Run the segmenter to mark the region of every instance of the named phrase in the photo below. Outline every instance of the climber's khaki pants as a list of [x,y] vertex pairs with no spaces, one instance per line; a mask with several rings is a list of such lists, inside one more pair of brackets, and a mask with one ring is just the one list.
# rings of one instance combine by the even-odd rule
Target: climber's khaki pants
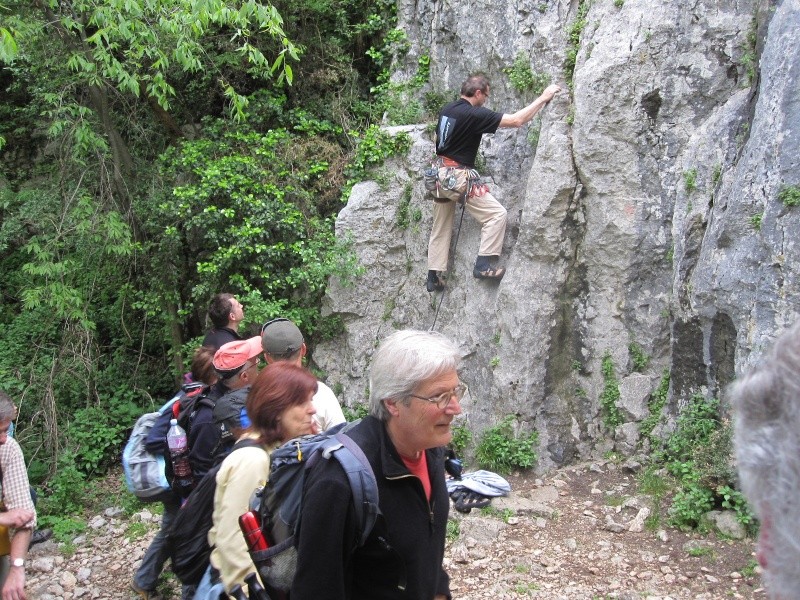
[[[481,196],[473,196],[467,199],[466,209],[473,218],[481,224],[481,238],[478,256],[499,256],[501,252],[504,238],[507,220],[507,211],[490,193],[486,192]],[[433,224],[428,247],[428,270],[447,271],[448,257],[453,229],[453,221],[457,203],[451,201],[444,203],[434,203]]]

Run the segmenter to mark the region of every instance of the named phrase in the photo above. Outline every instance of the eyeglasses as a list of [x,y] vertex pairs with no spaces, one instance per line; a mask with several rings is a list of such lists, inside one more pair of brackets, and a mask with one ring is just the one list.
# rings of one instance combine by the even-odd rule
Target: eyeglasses
[[445,409],[454,395],[459,402],[468,390],[468,386],[462,382],[460,383],[453,389],[431,397],[423,397],[412,394],[408,396],[429,402],[436,405],[440,409]]

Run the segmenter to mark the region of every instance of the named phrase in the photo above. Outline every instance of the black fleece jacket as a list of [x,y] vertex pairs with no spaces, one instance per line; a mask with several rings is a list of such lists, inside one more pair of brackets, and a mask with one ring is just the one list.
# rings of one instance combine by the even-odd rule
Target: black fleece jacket
[[337,460],[321,460],[311,471],[306,480],[300,530],[297,538],[298,564],[290,595],[291,600],[432,600],[436,594],[443,594],[450,598],[449,579],[442,566],[449,501],[444,478],[443,449],[437,448],[426,451],[431,488],[431,503],[426,499],[421,481],[409,472],[390,440],[383,423],[372,417],[367,417],[348,433],[363,450],[373,469],[378,485],[381,515],[363,547],[357,547],[357,532],[349,483]]

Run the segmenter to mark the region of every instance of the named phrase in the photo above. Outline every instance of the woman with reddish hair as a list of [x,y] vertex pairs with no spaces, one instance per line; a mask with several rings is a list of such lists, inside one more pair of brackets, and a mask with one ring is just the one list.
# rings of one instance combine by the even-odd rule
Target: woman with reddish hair
[[257,441],[256,445],[237,449],[225,458],[218,473],[214,502],[213,525],[207,538],[213,549],[210,559],[212,570],[199,585],[196,600],[219,597],[204,594],[205,584],[213,585],[220,580],[228,594],[236,583],[244,586],[245,576],[258,571],[250,558],[245,540],[240,531],[238,518],[249,509],[249,500],[255,488],[266,484],[269,471],[269,453],[284,442],[299,436],[319,432],[314,419],[315,410],[311,400],[317,389],[317,380],[308,370],[287,362],[278,362],[264,368],[253,383],[246,400],[246,410],[251,423],[243,432],[239,439],[248,438]]

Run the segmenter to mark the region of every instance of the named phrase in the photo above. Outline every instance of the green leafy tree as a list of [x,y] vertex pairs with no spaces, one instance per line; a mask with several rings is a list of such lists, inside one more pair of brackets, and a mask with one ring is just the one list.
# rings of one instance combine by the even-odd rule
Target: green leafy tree
[[323,176],[328,167],[322,163],[311,169],[306,162],[297,163],[294,151],[296,136],[284,129],[276,129],[264,134],[253,131],[245,123],[232,128],[224,121],[205,122],[205,138],[183,143],[166,151],[160,161],[165,182],[184,180],[183,184],[170,189],[166,184],[162,193],[147,210],[147,228],[151,245],[145,253],[154,260],[148,270],[160,274],[161,282],[154,282],[147,308],[154,315],[159,309],[159,299],[172,290],[178,305],[188,307],[200,306],[219,289],[228,289],[246,297],[248,319],[259,321],[281,314],[288,314],[307,331],[314,331],[320,319],[319,304],[328,277],[335,274],[345,280],[357,272],[353,257],[343,244],[334,239],[332,221],[319,215],[309,184],[310,179]]
[[[65,486],[99,472],[118,458],[121,443],[137,412],[159,406],[185,370],[185,362],[203,328],[210,294],[228,290],[241,296],[251,322],[283,314],[299,322],[312,339],[340,330],[342,321],[320,319],[319,305],[329,276],[352,277],[359,270],[346,244],[335,242],[331,217],[339,208],[346,179],[366,175],[391,154],[407,149],[407,135],[393,138],[368,126],[380,111],[370,95],[380,69],[367,50],[386,47],[395,9],[390,0],[360,0],[347,4],[324,0],[303,3],[205,0],[0,0],[0,139],[0,228],[0,374],[21,410],[19,435],[36,482],[55,472],[68,473]],[[49,492],[62,489],[56,476]]]
[[[36,109],[46,120],[50,137],[72,136],[74,160],[88,161],[93,154],[108,155],[104,163],[112,199],[123,214],[131,218],[132,189],[137,170],[130,146],[132,141],[121,128],[124,118],[137,110],[148,110],[173,137],[181,137],[181,130],[171,111],[176,97],[176,80],[203,72],[214,73],[234,118],[242,118],[248,99],[236,90],[221,62],[210,59],[207,46],[221,36],[233,41],[224,50],[240,58],[236,66],[252,77],[292,81],[292,70],[285,57],[297,58],[297,51],[282,29],[282,19],[273,5],[247,0],[233,11],[224,0],[84,0],[71,1],[9,1],[10,23],[17,32],[18,55],[10,68],[16,79],[34,75],[38,85],[29,87]],[[275,41],[276,57],[270,61],[254,40],[261,35]]]

